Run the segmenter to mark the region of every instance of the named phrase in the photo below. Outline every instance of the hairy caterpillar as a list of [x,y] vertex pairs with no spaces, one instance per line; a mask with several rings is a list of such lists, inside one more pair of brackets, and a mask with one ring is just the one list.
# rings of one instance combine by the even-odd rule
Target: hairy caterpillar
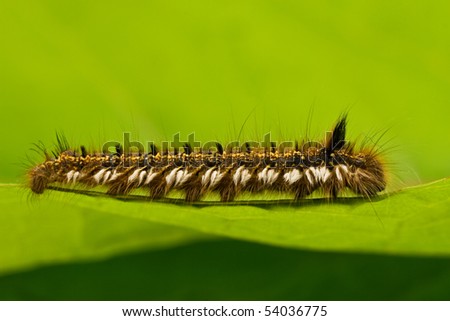
[[44,151],[47,160],[28,171],[29,186],[34,193],[41,194],[49,187],[55,185],[64,186],[76,183],[89,188],[105,186],[109,195],[126,195],[137,189],[145,189],[150,200],[163,198],[173,190],[183,191],[187,202],[199,201],[209,192],[219,193],[221,201],[230,202],[243,192],[256,193],[268,190],[282,192],[292,196],[294,200],[303,199],[317,190],[322,192],[325,198],[333,199],[348,189],[358,195],[369,198],[384,190],[386,186],[384,165],[376,148],[356,148],[354,143],[345,141],[347,118],[345,114],[338,120],[326,139],[321,143],[304,142],[300,144],[296,143],[290,148],[273,144],[264,147],[252,146],[247,143],[237,150],[230,147],[224,148],[220,143],[216,143],[213,149],[195,151],[190,144],[184,144],[181,150],[158,149],[151,143],[148,153],[124,151],[121,145],[116,145],[115,153],[88,153],[82,145],[79,152],[70,149],[64,138],[58,136],[58,148],[53,157]]

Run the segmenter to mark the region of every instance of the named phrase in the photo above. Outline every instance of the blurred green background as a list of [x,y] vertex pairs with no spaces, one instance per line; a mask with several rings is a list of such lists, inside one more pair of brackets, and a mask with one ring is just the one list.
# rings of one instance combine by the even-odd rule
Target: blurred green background
[[[182,136],[193,132],[202,140],[235,138],[246,117],[251,115],[244,128],[246,137],[258,138],[270,130],[281,138],[294,138],[304,133],[308,112],[313,109],[312,132],[321,135],[343,111],[349,110],[349,133],[354,138],[390,129],[386,138],[393,186],[400,187],[450,176],[447,109],[450,104],[450,5],[444,1],[383,1],[371,2],[349,1],[206,1],[135,1],[128,3],[116,1],[1,1],[0,6],[0,99],[3,121],[0,131],[4,138],[0,164],[0,183],[20,183],[24,181],[26,157],[32,144],[40,140],[51,147],[56,130],[62,130],[72,143],[98,146],[106,140],[119,138],[127,130],[135,139],[160,141],[180,131]],[[107,264],[101,262],[57,264],[29,272],[11,271],[0,279],[0,298],[25,299],[29,298],[186,299],[192,298],[319,299],[445,298],[450,278],[446,273],[450,264],[448,259],[376,257],[352,254],[323,254],[215,239],[207,242],[175,242],[165,250],[151,251],[142,245],[142,255],[112,251],[108,256],[121,255]],[[154,280],[166,280],[169,286],[147,284],[148,290],[136,290],[149,262],[158,262],[148,270]],[[130,290],[121,296],[117,286],[101,292],[91,290],[115,282],[123,285],[125,276],[135,272],[136,278],[128,282]],[[283,274],[284,270],[266,263],[279,260],[293,266],[279,282],[274,281],[274,274]],[[297,274],[315,274],[304,292],[295,290],[303,285]],[[222,265],[210,257],[223,251],[228,259]],[[316,267],[334,262],[341,268],[332,272]],[[182,272],[163,268],[179,266],[180,262],[187,265],[183,280]],[[433,268],[443,272],[430,281],[425,278]],[[254,291],[238,285],[249,279]],[[389,270],[391,265],[406,268],[407,273],[399,269]],[[254,253],[255,260],[246,260],[246,253]],[[15,211],[11,206],[2,215]],[[200,275],[210,267],[215,271]],[[91,287],[93,278],[101,282]],[[261,285],[270,278],[269,286]],[[192,253],[192,261],[184,253]]]

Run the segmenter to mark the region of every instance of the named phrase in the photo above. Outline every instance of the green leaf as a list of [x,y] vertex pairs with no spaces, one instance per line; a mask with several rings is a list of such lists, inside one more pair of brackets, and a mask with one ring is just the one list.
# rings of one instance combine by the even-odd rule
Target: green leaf
[[105,260],[52,265],[0,277],[0,300],[450,300],[450,258],[424,257],[409,257],[386,255],[372,255],[301,251],[227,239],[206,241],[166,249],[145,251],[117,256]]
[[370,202],[359,199],[342,199],[333,203],[315,199],[297,203],[289,202],[255,201],[246,204],[195,205],[140,201],[133,197],[123,200],[48,190],[43,198],[26,200],[27,193],[18,187],[4,185],[0,186],[0,201],[4,210],[0,216],[0,243],[3,248],[0,255],[1,270],[6,270],[49,262],[103,257],[139,248],[154,248],[171,246],[214,236],[220,236],[284,247],[332,251],[413,255],[450,256],[450,179],[445,179],[433,183],[406,189],[386,197],[380,197]]
[[[125,215],[118,215],[113,202],[104,208],[101,202],[96,204],[95,199],[72,197],[64,194],[62,198],[57,195],[47,195],[40,199],[36,199],[25,190],[15,185],[2,184],[0,188],[0,205],[2,209],[0,216],[0,273],[52,263],[60,263],[83,260],[101,259],[118,253],[138,251],[144,249],[160,249],[188,243],[200,239],[211,238],[195,231],[154,223]],[[86,200],[93,201],[89,207],[79,205]]]

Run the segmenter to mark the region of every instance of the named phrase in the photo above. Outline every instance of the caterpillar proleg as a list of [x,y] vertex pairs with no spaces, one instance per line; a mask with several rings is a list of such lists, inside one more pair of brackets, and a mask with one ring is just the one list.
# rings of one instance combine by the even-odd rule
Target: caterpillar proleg
[[386,188],[386,175],[383,161],[375,148],[357,148],[356,144],[346,141],[347,115],[340,117],[326,138],[321,142],[306,141],[292,146],[270,144],[266,146],[256,146],[246,143],[237,149],[217,143],[212,146],[198,150],[186,142],[181,149],[170,150],[166,148],[158,149],[151,143],[148,153],[124,151],[122,145],[116,145],[115,152],[89,153],[83,145],[78,151],[70,148],[64,138],[58,136],[58,149],[51,157],[47,152],[45,161],[28,171],[30,191],[40,195],[50,186],[71,186],[75,184],[89,188],[104,186],[108,195],[127,195],[137,189],[143,189],[150,200],[164,198],[173,190],[184,192],[184,199],[188,202],[200,201],[207,193],[218,193],[222,202],[231,202],[242,193],[259,193],[263,191],[276,191],[290,195],[294,201],[307,197],[316,191],[321,191],[326,199],[334,199],[347,190],[369,199]]

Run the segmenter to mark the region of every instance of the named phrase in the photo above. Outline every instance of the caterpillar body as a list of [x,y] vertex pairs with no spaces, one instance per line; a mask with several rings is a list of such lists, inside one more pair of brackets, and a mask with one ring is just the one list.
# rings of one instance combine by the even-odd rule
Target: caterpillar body
[[384,164],[375,148],[356,148],[354,143],[345,141],[347,118],[345,114],[337,122],[326,139],[321,144],[297,144],[291,149],[273,146],[261,148],[252,147],[248,144],[241,150],[224,149],[218,142],[214,151],[196,151],[188,144],[184,145],[182,151],[157,150],[152,144],[149,153],[125,153],[121,147],[117,146],[115,153],[97,153],[89,154],[82,145],[79,152],[70,149],[58,139],[59,145],[58,151],[51,157],[46,153],[46,160],[28,171],[30,191],[40,194],[53,185],[63,186],[77,184],[89,188],[105,186],[109,195],[126,195],[137,189],[146,189],[149,200],[164,198],[173,190],[183,191],[186,202],[197,202],[210,192],[218,193],[222,202],[231,202],[243,192],[256,193],[268,190],[285,193],[295,200],[303,199],[316,191],[322,191],[324,198],[333,199],[348,190],[367,199],[386,189],[386,178]]

